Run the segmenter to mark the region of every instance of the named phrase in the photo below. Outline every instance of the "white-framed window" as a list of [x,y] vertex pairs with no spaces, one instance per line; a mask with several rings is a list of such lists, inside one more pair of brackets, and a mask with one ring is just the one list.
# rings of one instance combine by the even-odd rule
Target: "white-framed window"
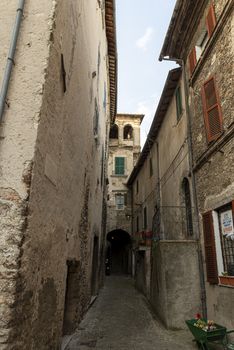
[[117,210],[123,210],[125,206],[125,198],[124,194],[119,193],[115,195],[115,199],[116,207]]
[[[234,269],[234,214],[233,216],[234,208],[234,201],[233,201],[221,207],[207,212],[203,214],[203,223],[204,243],[207,277],[207,281],[212,284],[217,284],[223,280],[225,284],[231,284],[233,287]],[[231,279],[231,281],[224,281],[225,277]]]

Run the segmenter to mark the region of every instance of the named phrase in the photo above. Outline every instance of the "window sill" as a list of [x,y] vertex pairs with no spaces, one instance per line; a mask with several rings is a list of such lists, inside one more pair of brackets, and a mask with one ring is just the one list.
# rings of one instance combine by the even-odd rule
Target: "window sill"
[[112,173],[111,177],[123,177],[127,178],[129,176],[127,175],[113,174]]
[[234,276],[219,276],[219,280],[220,284],[218,285],[222,286],[226,286],[234,288]]

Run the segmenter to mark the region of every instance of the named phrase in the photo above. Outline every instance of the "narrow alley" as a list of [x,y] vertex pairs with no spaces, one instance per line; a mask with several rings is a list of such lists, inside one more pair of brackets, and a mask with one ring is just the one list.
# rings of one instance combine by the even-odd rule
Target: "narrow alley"
[[167,350],[184,350],[197,349],[193,344],[192,339],[188,331],[167,331],[152,313],[144,296],[135,289],[131,278],[126,276],[113,275],[106,278],[105,286],[101,291],[97,299],[84,318],[76,332],[67,340],[63,350],[86,350],[90,349],[109,350],[150,350],[154,349]]

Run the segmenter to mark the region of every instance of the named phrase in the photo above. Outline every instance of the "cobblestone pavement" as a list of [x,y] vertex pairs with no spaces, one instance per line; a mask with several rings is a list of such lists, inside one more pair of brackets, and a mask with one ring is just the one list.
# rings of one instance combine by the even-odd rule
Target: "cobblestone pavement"
[[132,279],[128,277],[118,276],[108,276],[106,280],[105,286],[101,291],[97,299],[86,315],[75,334],[71,338],[70,342],[65,348],[65,350],[88,350],[92,349],[105,350],[188,350],[197,349],[192,340],[191,334],[187,331],[167,331],[153,315],[149,308],[145,299],[140,293],[135,290]]

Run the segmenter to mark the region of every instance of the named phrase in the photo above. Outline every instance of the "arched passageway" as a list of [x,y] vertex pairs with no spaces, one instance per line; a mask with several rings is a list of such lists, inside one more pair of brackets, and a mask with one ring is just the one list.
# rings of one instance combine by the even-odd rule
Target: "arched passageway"
[[117,229],[112,231],[107,234],[107,247],[106,260],[109,265],[111,274],[127,274],[131,273],[131,246],[132,244],[130,235],[126,231]]

